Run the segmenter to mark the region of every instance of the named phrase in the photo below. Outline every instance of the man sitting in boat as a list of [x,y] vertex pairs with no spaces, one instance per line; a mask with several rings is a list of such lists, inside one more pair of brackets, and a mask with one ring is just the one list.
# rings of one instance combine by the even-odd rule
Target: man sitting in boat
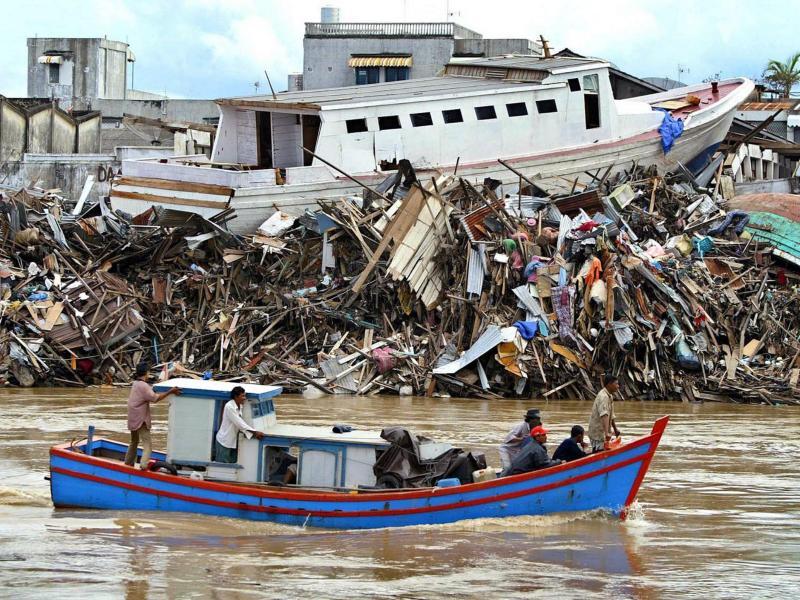
[[542,425],[539,409],[529,409],[526,413],[523,422],[517,424],[507,435],[503,444],[499,447],[499,451],[501,466],[504,470],[510,468],[514,459],[518,456],[523,447],[530,442],[530,434],[532,428]]
[[586,451],[589,449],[588,445],[584,440],[585,429],[580,425],[575,425],[572,428],[570,437],[564,440],[555,451],[553,455],[553,459],[568,462],[582,458],[587,455]]
[[231,399],[224,406],[222,421],[216,436],[215,453],[214,461],[226,463],[238,463],[238,436],[241,431],[249,439],[254,436],[258,439],[264,438],[264,433],[256,430],[243,419],[240,407],[244,404],[246,397],[245,388],[238,386],[231,389]]
[[521,452],[514,459],[509,469],[504,470],[501,476],[514,475],[554,466],[562,463],[564,461],[550,459],[545,446],[548,430],[541,426],[535,426],[531,432],[532,442],[525,445]]

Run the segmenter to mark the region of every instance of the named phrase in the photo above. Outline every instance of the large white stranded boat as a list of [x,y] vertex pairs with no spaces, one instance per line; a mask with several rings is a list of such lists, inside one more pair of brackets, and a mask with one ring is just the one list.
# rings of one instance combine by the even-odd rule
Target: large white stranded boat
[[[519,176],[499,163],[500,158],[527,176],[567,175],[592,170],[654,164],[662,173],[678,165],[701,166],[725,137],[737,107],[755,87],[749,79],[737,78],[624,100],[614,99],[609,81],[609,63],[587,58],[496,57],[448,64],[438,77],[328,89],[219,100],[221,118],[210,161],[205,155],[125,161],[111,192],[112,207],[136,215],[156,204],[210,217],[227,208],[234,208],[237,216],[228,226],[236,233],[252,233],[276,208],[293,215],[317,207],[317,200],[341,198],[359,189],[355,183],[327,165],[325,161],[369,184],[384,179],[402,158],[410,160],[421,178],[427,170],[452,171],[458,163],[458,175],[479,180],[488,177],[516,183]],[[666,154],[658,131],[665,114],[661,108],[684,122],[685,130]],[[686,102],[688,94],[700,99],[699,105]]]

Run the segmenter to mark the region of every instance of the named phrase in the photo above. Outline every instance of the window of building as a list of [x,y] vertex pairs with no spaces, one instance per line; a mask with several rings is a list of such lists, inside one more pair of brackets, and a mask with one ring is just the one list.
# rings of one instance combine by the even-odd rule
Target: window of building
[[391,116],[386,116],[378,117],[378,125],[380,130],[401,129],[400,118],[396,115]]
[[537,112],[541,114],[548,113],[553,113],[557,112],[557,107],[555,99],[548,99],[546,100],[537,100],[536,103],[537,108]]
[[446,124],[463,122],[463,118],[460,109],[452,109],[448,110],[442,110],[443,119]]
[[56,84],[60,83],[60,65],[55,63],[48,64],[49,70],[49,83]]
[[568,85],[571,92],[574,92],[581,91],[581,86],[579,80],[576,78],[571,78],[569,79],[568,80]]
[[385,67],[385,81],[388,82],[405,80],[409,79],[409,67]]
[[475,107],[476,118],[479,120],[486,120],[493,119],[497,118],[496,112],[494,106],[490,105],[486,106]]
[[429,126],[433,125],[431,113],[427,112],[423,113],[412,113],[410,116],[411,122],[413,127],[420,127]]
[[354,119],[346,120],[346,127],[348,133],[355,133],[364,132],[368,131],[367,123],[365,117],[360,119]]
[[527,105],[523,102],[518,103],[514,103],[506,104],[508,115],[510,117],[526,116],[528,114]]
[[380,67],[359,67],[355,69],[356,81],[356,85],[371,84],[380,82]]

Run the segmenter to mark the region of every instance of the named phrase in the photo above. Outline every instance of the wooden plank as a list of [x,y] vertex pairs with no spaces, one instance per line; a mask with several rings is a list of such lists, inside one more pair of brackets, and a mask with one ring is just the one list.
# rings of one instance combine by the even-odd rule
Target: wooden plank
[[195,200],[165,196],[161,196],[143,193],[112,190],[111,197],[123,198],[148,202],[152,202],[160,205],[169,204],[173,204],[183,206],[188,206],[208,208],[216,208],[220,210],[227,208],[229,199],[220,202],[203,200]]
[[225,196],[231,196],[234,192],[233,188],[220,185],[182,181],[130,176],[128,177],[124,176],[114,182],[114,186],[123,186],[125,185],[147,187],[159,189],[197,193],[213,194]]
[[60,317],[64,307],[63,302],[58,302],[48,309],[46,316],[45,322],[41,329],[45,331],[51,331]]
[[[353,295],[344,306],[349,306],[356,294],[360,291],[377,264],[383,252],[385,251],[389,244],[410,221],[412,224],[422,207],[422,192],[418,188],[414,188],[419,194],[410,194],[403,199],[403,203],[397,212],[394,219],[389,223],[381,240],[368,262],[366,266],[354,283],[352,289]],[[417,211],[412,220],[407,213]]]

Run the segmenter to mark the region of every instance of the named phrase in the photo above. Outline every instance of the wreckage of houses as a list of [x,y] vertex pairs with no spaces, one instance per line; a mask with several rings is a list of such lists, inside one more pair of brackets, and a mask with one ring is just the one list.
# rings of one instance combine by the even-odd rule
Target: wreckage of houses
[[[501,57],[449,63],[440,77],[263,96],[218,100],[222,116],[211,159],[203,155],[124,161],[123,176],[112,185],[111,206],[135,216],[155,205],[195,212],[207,218],[233,207],[237,218],[229,224],[236,233],[251,233],[276,209],[299,216],[308,208],[316,209],[318,200],[337,200],[359,188],[343,174],[350,174],[369,184],[380,181],[405,158],[418,167],[418,172],[448,170],[468,178],[492,177],[506,183],[518,183],[518,172],[547,176],[571,174],[589,170],[654,165],[663,173],[680,164],[699,169],[727,134],[737,106],[752,92],[753,82],[742,78],[692,86],[633,99],[615,100],[609,82],[609,63],[587,58]],[[671,147],[663,146],[659,129],[674,118],[683,121],[683,131]],[[497,159],[506,159],[513,171],[499,164]]]

